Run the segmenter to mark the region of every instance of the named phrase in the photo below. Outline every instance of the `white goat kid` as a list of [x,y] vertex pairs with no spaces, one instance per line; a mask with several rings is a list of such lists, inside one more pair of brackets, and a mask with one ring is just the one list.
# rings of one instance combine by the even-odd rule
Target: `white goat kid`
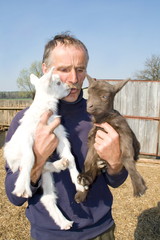
[[[35,75],[31,74],[30,79],[31,83],[35,86],[36,92],[35,97],[33,102],[20,121],[20,126],[19,126],[9,142],[5,144],[4,151],[4,156],[9,166],[13,172],[20,170],[19,175],[15,184],[15,188],[13,194],[27,198],[33,196],[30,188],[30,176],[31,170],[34,164],[34,155],[32,147],[34,142],[34,136],[36,128],[41,116],[45,111],[50,110],[54,113],[49,119],[48,124],[52,122],[56,116],[58,100],[68,95],[70,91],[70,87],[65,83],[61,82],[59,76],[53,73],[53,67],[49,72],[45,74],[39,79]],[[66,136],[67,136],[66,132],[63,126],[59,125],[54,131],[59,140],[57,151],[61,159],[56,161],[52,163],[48,162],[45,164],[44,169],[42,175],[42,182],[43,194],[41,198],[41,201],[57,225],[62,229],[66,230],[72,227],[73,222],[66,219],[62,214],[58,208],[56,204],[57,195],[56,194],[52,176],[50,172],[60,172],[68,167],[72,181],[75,184],[76,190],[84,191],[84,187],[78,184],[77,181],[78,171],[77,171],[73,155],[71,153],[70,148],[70,144]]]

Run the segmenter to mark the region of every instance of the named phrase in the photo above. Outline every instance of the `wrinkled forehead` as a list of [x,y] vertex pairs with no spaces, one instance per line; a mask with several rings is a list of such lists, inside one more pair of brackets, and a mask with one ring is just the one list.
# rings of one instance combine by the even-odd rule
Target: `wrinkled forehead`
[[87,66],[88,60],[86,53],[86,52],[82,46],[72,45],[65,45],[59,44],[52,50],[51,51],[49,55],[48,62],[49,66],[50,65],[55,63],[55,61],[61,61],[73,59],[77,58],[81,60],[85,65],[86,66]]

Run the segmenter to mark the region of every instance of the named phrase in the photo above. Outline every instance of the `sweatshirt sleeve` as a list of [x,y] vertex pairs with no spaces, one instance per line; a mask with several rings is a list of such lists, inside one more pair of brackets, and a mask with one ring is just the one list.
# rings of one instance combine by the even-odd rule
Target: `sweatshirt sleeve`
[[[19,197],[16,196],[12,193],[14,189],[16,180],[17,180],[19,173],[19,171],[17,171],[14,173],[12,172],[7,163],[6,162],[5,169],[6,171],[5,186],[6,193],[8,198],[11,203],[17,206],[21,206],[22,205],[28,200],[27,198]],[[19,125],[19,121],[23,116],[24,113],[26,109],[21,111],[20,111],[15,117],[12,121],[6,137],[6,142],[8,142],[11,138],[14,133],[18,127]],[[39,180],[38,185],[37,183],[36,187],[31,185],[31,189],[33,195],[41,185],[41,180]]]
[[105,178],[108,185],[114,188],[116,188],[123,184],[127,178],[128,177],[128,173],[126,169],[123,167],[121,171],[117,174],[113,175],[109,175],[106,170],[105,174],[104,172],[103,174]]

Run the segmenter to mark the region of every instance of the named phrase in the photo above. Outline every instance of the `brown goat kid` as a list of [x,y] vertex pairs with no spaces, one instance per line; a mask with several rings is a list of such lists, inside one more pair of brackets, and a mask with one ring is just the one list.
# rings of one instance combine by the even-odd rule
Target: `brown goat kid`
[[[88,141],[88,147],[89,149],[85,160],[84,167],[84,171],[78,177],[78,182],[85,187],[86,191],[82,192],[78,191],[75,196],[75,199],[77,203],[83,202],[86,198],[89,190],[89,186],[93,183],[96,177],[101,171],[107,169],[107,162],[99,157],[94,147],[95,136],[97,131],[100,128],[93,124],[100,124],[104,122],[108,123],[116,130],[119,135],[120,139],[121,158],[124,166],[130,175],[133,187],[134,196],[140,196],[144,194],[147,188],[143,179],[136,169],[135,161],[138,159],[140,149],[140,145],[135,135],[129,126],[127,122],[123,116],[117,111],[113,109],[114,98],[117,92],[119,92],[124,85],[128,82],[128,80],[122,81],[117,84],[112,85],[103,80],[99,80],[97,81],[87,75],[89,83],[88,93],[87,108],[87,112],[92,115],[93,127],[89,132]],[[101,128],[101,130],[105,130]]]

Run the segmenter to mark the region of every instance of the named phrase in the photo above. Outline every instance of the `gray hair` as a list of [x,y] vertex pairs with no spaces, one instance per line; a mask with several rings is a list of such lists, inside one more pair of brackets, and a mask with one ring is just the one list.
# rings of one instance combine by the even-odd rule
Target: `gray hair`
[[67,46],[73,45],[71,46],[79,47],[83,49],[85,51],[86,55],[87,63],[89,59],[89,56],[88,51],[86,47],[80,40],[75,37],[71,35],[67,32],[60,34],[57,35],[46,44],[45,47],[43,57],[42,63],[46,63],[44,64],[48,65],[49,55],[50,57],[50,52],[59,44]]

